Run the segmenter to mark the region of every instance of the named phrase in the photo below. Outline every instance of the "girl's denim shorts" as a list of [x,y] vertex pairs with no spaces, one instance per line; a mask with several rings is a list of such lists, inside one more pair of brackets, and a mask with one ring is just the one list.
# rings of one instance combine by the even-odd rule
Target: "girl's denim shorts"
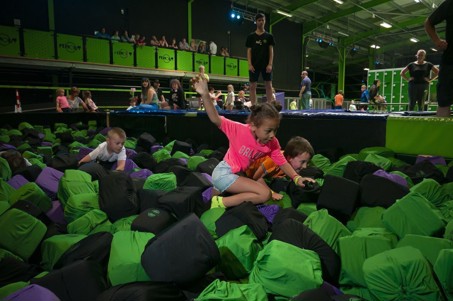
[[221,161],[215,168],[212,174],[213,183],[214,187],[222,193],[223,192],[229,188],[239,177],[237,174],[232,173],[232,172],[231,168],[227,162],[223,161]]

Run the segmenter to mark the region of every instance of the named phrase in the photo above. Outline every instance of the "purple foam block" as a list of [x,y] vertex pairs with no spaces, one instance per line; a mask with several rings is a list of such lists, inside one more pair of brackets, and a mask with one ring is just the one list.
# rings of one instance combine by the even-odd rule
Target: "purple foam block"
[[130,175],[131,178],[135,178],[144,179],[148,178],[149,176],[153,174],[149,169],[140,169],[140,170],[133,172]]
[[157,145],[152,145],[150,149],[150,153],[153,154],[153,153],[158,151],[159,150],[163,148],[163,146],[161,145],[155,144]]
[[46,214],[49,218],[51,220],[55,223],[62,224],[67,224],[67,223],[64,217],[64,211],[62,206],[61,205],[60,201],[56,200],[58,201],[52,201],[52,207],[48,212],[47,210]]
[[[130,159],[126,159],[124,170],[126,172],[132,172],[134,169],[139,168],[136,164],[135,162]],[[116,170],[118,164],[115,162],[112,167],[112,170]]]
[[63,177],[64,173],[51,167],[45,167],[36,179],[35,182],[38,186],[42,188],[51,199],[56,199],[56,197],[60,180]]
[[388,179],[394,182],[403,186],[408,187],[407,181],[402,176],[395,174],[388,173],[385,171],[381,169],[374,172],[373,175],[380,176]]
[[137,155],[137,152],[136,151],[132,149],[126,148],[126,154],[127,158],[132,159]]
[[212,184],[213,183],[212,176],[207,173],[201,173],[203,176],[204,177]]
[[426,156],[421,155],[417,156],[416,162],[415,164],[419,163],[423,161],[428,161],[432,163],[434,165],[441,165],[446,166],[447,164],[445,158],[444,158],[440,156]]
[[12,145],[3,143],[0,143],[0,151],[4,151],[14,149],[16,149],[16,147]]
[[29,182],[26,178],[19,174],[14,176],[7,182],[7,183],[15,189],[17,190],[18,189]]
[[81,147],[79,150],[79,151],[76,157],[77,157],[78,162],[79,161],[87,155],[92,151],[94,150],[91,148],[85,147]]
[[102,129],[99,133],[104,136],[106,136],[108,132],[111,128],[109,127],[105,127],[107,128]]
[[277,205],[261,205],[257,206],[257,208],[263,215],[268,221],[268,222],[272,223],[275,216],[278,212],[280,209],[281,208]]
[[53,292],[46,288],[36,284],[32,284],[25,287],[11,294],[4,299],[8,301],[61,301]]
[[210,202],[212,197],[212,193],[213,187],[208,187],[207,189],[202,192],[202,199],[204,203],[208,203]]

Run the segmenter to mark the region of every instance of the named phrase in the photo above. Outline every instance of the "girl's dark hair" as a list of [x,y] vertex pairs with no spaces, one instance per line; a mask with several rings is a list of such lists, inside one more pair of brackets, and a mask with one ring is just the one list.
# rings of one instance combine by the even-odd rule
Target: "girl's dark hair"
[[259,127],[263,122],[263,120],[268,119],[276,120],[280,121],[281,117],[275,106],[272,105],[268,103],[261,103],[263,104],[258,104],[253,106],[250,108],[251,112],[251,113],[248,117],[246,122],[249,124],[253,123],[255,126]]

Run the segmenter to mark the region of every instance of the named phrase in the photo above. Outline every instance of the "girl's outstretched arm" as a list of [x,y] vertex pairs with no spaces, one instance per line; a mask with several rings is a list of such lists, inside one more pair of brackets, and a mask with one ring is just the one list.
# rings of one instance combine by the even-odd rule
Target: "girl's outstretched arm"
[[215,124],[218,128],[219,127],[221,123],[221,119],[217,111],[214,106],[210,97],[206,77],[197,76],[192,79],[192,83],[195,90],[201,95],[205,109],[211,122]]

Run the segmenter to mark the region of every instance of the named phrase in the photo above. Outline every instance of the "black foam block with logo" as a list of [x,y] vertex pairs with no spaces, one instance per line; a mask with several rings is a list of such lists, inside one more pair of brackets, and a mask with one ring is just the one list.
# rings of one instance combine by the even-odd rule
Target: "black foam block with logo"
[[150,232],[154,234],[157,234],[176,222],[178,220],[171,213],[164,209],[158,208],[149,208],[142,212],[141,212],[139,216],[132,222],[131,227],[131,231]]

